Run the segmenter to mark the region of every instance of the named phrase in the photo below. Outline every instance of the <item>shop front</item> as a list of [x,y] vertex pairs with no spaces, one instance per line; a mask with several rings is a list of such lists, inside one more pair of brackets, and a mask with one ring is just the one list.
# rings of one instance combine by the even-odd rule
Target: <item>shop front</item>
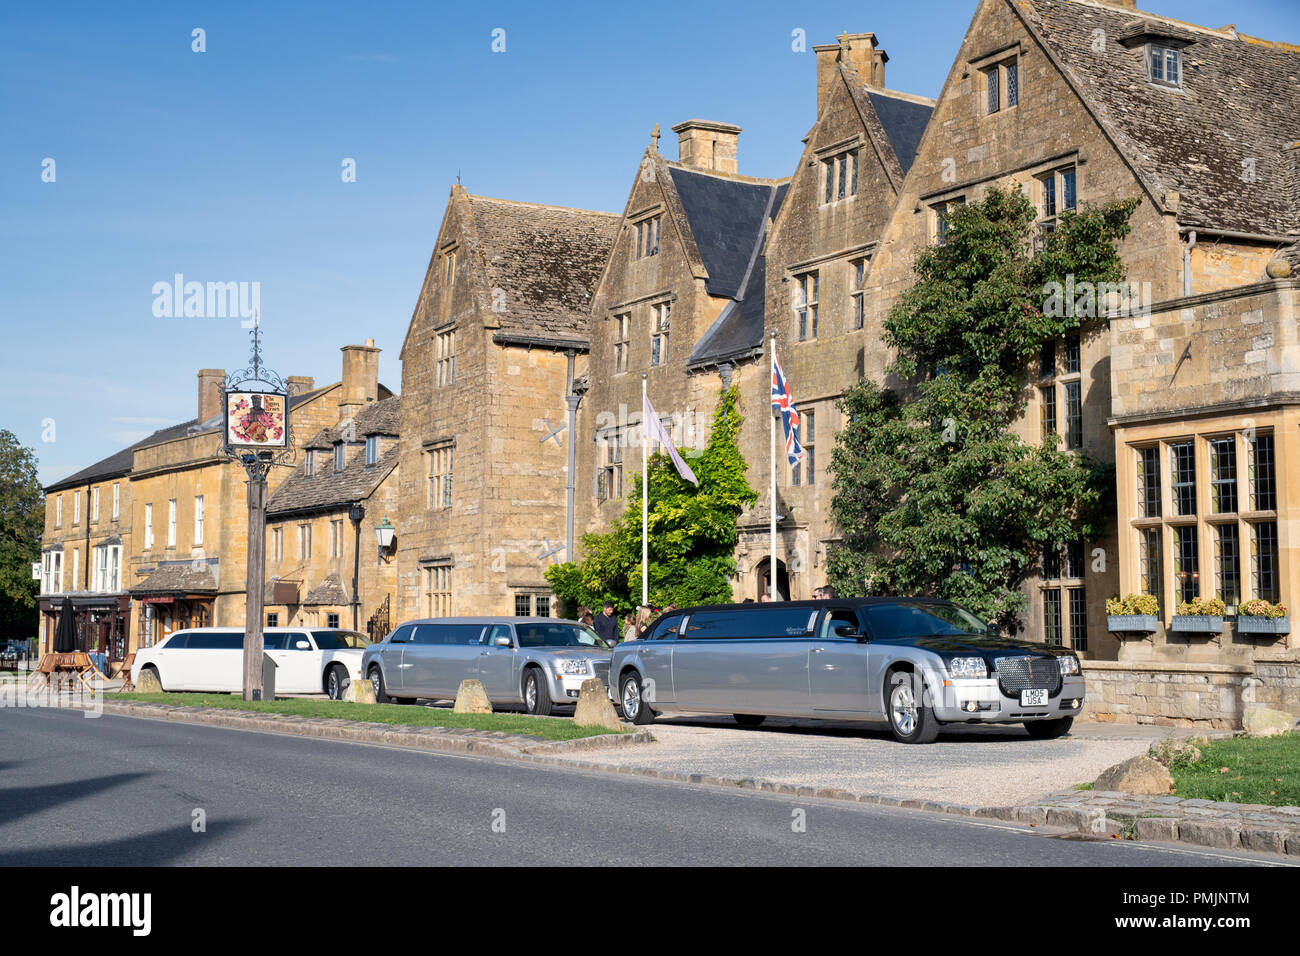
[[132,649],[130,627],[130,597],[127,593],[113,594],[73,594],[43,596],[40,602],[41,624],[41,653],[51,653],[61,607],[65,596],[72,601],[78,650],[90,653],[103,653],[110,664],[120,664]]

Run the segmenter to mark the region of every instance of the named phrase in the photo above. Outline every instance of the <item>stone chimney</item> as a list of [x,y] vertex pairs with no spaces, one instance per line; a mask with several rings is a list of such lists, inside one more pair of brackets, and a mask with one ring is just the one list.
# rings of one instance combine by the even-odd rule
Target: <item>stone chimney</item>
[[839,36],[835,44],[817,45],[813,47],[816,58],[817,80],[817,116],[821,115],[832,82],[841,63],[849,66],[857,71],[865,85],[885,89],[885,66],[889,56],[879,47],[874,33],[845,34]]
[[288,393],[291,398],[308,393],[314,390],[314,378],[311,376],[289,376],[287,379]]
[[375,347],[373,339],[367,339],[365,346],[353,345],[342,347],[343,358],[342,369],[342,393],[339,405],[339,421],[352,418],[367,404],[378,400],[378,357],[381,350]]
[[197,422],[201,424],[223,413],[222,404],[226,373],[223,369],[202,369],[197,373],[198,384]]
[[705,170],[734,174],[738,173],[738,138],[742,128],[732,124],[712,122],[692,118],[671,128],[679,137],[679,160],[682,164]]

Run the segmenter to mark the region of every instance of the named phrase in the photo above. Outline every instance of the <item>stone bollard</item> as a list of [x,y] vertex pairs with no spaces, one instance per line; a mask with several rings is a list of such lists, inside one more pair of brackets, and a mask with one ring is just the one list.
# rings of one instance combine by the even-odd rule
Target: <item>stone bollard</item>
[[1278,736],[1290,732],[1295,725],[1295,718],[1285,712],[1272,709],[1257,704],[1253,704],[1246,707],[1243,714],[1243,728],[1249,736],[1256,737]]
[[462,681],[458,689],[453,712],[465,714],[493,714],[493,709],[484,687],[481,682],[477,680],[468,679]]
[[622,730],[622,725],[608,696],[604,683],[596,678],[589,678],[582,683],[573,718],[574,724],[578,726],[595,727],[613,730]]
[[164,691],[155,671],[145,667],[141,672],[138,680],[135,685],[135,691],[139,693],[160,693]]
[[349,681],[342,699],[346,701],[367,704],[372,704],[376,703],[373,684],[370,680],[354,679]]

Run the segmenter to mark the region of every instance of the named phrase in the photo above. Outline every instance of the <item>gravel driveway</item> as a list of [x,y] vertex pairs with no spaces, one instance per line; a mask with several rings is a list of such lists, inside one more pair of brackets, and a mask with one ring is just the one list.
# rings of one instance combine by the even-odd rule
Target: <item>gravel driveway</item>
[[1018,805],[1093,779],[1103,770],[1127,758],[1146,752],[1152,742],[1175,731],[1160,727],[1077,722],[1068,738],[1042,741],[1031,739],[1022,726],[953,728],[929,746],[897,744],[887,729],[848,724],[770,718],[757,729],[741,729],[729,718],[704,716],[661,718],[649,726],[658,742],[617,751],[573,756],[573,760],[711,775],[731,779],[753,778],[816,788],[835,787],[855,792],[983,806]]

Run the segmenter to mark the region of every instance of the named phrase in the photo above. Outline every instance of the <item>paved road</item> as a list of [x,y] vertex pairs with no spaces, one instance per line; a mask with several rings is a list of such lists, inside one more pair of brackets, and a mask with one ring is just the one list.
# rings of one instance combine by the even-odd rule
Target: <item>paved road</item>
[[[0,710],[0,865],[220,865],[369,863],[406,865],[621,864],[845,864],[1163,866],[1281,863],[1281,858],[1110,841],[1065,840],[1026,827],[901,810],[683,785],[625,776],[114,716],[91,719],[64,710]],[[206,833],[191,829],[196,808],[206,816]],[[794,832],[799,810],[807,832]]]

